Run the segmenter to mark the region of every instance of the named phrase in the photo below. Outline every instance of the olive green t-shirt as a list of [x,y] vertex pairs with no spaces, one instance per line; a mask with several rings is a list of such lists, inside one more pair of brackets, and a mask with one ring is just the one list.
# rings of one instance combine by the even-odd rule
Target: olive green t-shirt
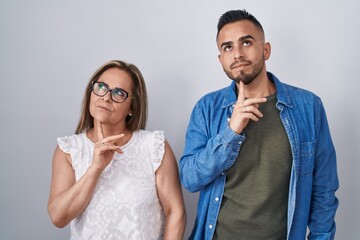
[[233,240],[237,239],[248,240],[275,240],[286,239],[287,229],[287,216],[288,194],[290,175],[292,164],[292,156],[289,141],[279,115],[279,111],[276,107],[277,98],[275,94],[268,97],[268,101],[260,105],[259,109],[264,115],[258,122],[250,121],[244,130],[246,139],[242,145],[235,163],[226,173],[227,178],[221,207],[215,231],[214,239],[219,240]]

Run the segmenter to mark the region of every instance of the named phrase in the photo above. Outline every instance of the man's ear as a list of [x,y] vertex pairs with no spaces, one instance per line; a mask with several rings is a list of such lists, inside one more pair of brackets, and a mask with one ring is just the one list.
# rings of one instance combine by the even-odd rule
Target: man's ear
[[265,60],[268,60],[270,58],[271,52],[271,46],[269,42],[265,42],[267,43],[264,43],[264,56]]

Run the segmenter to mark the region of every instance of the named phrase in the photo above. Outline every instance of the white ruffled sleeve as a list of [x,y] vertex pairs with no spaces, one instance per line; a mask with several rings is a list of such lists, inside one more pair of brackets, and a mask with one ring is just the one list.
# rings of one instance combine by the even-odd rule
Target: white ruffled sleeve
[[162,160],[164,156],[165,150],[165,139],[164,132],[162,131],[154,131],[153,134],[153,143],[151,153],[151,161],[153,166],[154,172],[156,171],[161,164]]
[[73,169],[75,169],[79,162],[82,157],[82,153],[81,150],[83,143],[82,145],[82,141],[79,141],[79,135],[71,135],[73,136],[58,137],[57,140],[59,148],[64,152],[71,155],[72,165]]
[[57,140],[59,148],[64,152],[69,154],[71,153],[70,150],[70,141],[68,137],[66,136],[64,137],[58,137]]

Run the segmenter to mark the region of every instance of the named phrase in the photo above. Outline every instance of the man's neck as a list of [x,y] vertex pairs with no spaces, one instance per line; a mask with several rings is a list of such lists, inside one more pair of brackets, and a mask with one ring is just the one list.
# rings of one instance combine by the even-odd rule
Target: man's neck
[[[264,76],[259,76],[250,83],[246,85],[245,86],[245,98],[251,98],[266,97],[272,95],[276,92],[276,88],[274,83],[269,79],[266,73],[262,75]],[[238,88],[238,84],[237,82],[237,86]]]

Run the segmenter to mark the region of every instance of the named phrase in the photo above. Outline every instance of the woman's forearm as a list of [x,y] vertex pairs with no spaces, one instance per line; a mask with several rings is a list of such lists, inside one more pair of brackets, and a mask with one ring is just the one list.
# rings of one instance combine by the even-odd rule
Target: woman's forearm
[[91,199],[97,183],[98,179],[101,175],[101,171],[93,169],[90,167],[82,177],[73,185],[68,189],[64,191],[49,199],[48,210],[50,216],[54,225],[61,228],[65,226],[76,217],[82,213],[89,203]]
[[173,211],[171,212],[166,216],[164,236],[164,240],[182,240],[183,238],[184,233],[186,224],[186,215],[185,210],[181,210],[177,211]]

